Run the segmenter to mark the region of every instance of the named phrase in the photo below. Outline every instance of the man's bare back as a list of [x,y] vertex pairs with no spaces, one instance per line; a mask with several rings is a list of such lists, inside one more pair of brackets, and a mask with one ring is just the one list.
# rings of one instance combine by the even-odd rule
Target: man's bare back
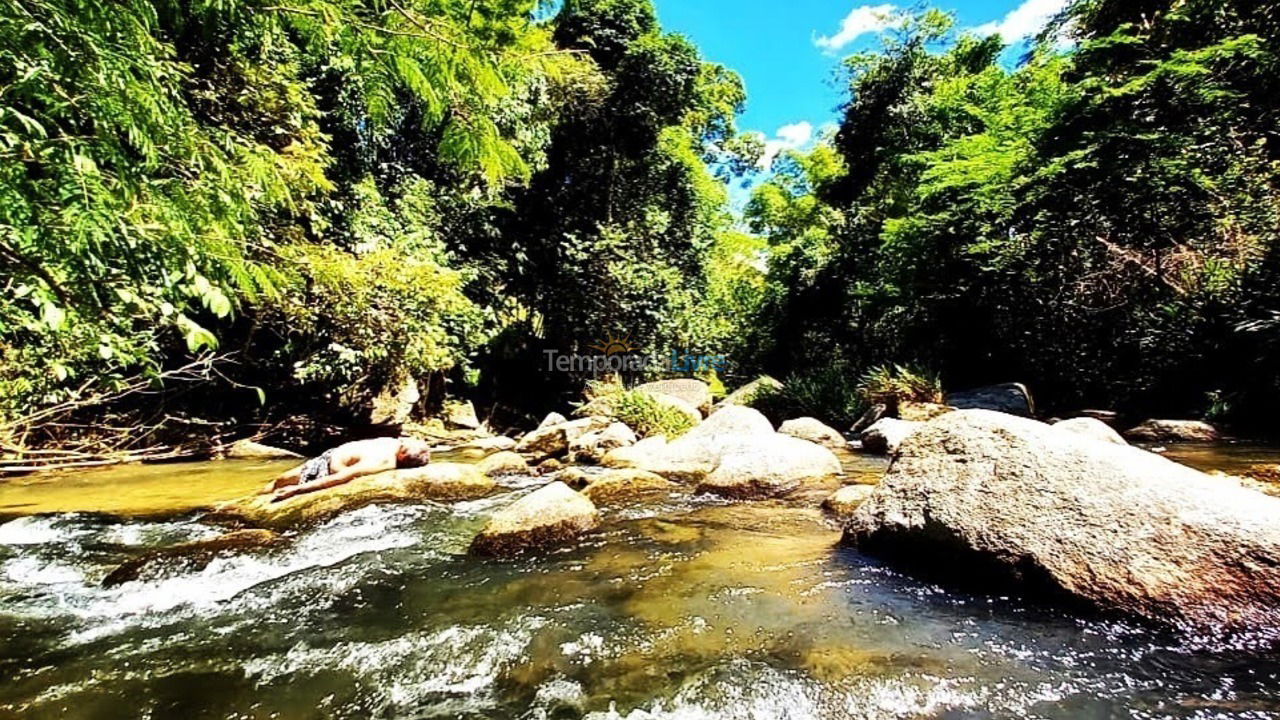
[[272,502],[277,502],[297,495],[340,485],[359,477],[402,467],[415,467],[428,464],[430,456],[429,446],[423,441],[413,438],[377,438],[346,443],[330,450],[317,458],[302,464],[280,475],[264,489],[264,493],[275,493]]

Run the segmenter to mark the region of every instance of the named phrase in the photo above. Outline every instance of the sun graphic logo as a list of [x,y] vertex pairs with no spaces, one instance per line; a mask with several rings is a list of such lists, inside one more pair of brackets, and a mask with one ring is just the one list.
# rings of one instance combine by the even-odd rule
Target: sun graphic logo
[[632,344],[629,335],[620,337],[613,335],[608,335],[606,339],[588,347],[591,349],[596,350],[605,355],[625,354],[634,352],[639,350],[639,346]]

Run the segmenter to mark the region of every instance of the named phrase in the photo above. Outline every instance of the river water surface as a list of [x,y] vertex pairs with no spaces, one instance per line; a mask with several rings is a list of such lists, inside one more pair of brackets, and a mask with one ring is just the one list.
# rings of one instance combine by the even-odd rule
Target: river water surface
[[[367,507],[295,534],[281,547],[226,555],[197,570],[178,562],[144,579],[104,590],[99,582],[114,567],[146,550],[217,535],[221,529],[200,521],[197,507],[258,488],[278,466],[226,462],[126,468],[0,483],[0,717],[45,718],[628,718],[1280,718],[1280,653],[1242,638],[1229,643],[1182,637],[1136,624],[1077,616],[1014,598],[957,593],[905,576],[838,544],[840,532],[822,517],[816,492],[781,501],[735,504],[684,495],[654,504],[604,510],[603,528],[575,546],[511,562],[472,558],[464,550],[487,516],[546,480],[512,477],[490,498],[458,504]],[[1204,467],[1278,458],[1276,452],[1238,449],[1216,452],[1174,450],[1172,455]],[[850,480],[874,480],[883,462],[850,457]]]

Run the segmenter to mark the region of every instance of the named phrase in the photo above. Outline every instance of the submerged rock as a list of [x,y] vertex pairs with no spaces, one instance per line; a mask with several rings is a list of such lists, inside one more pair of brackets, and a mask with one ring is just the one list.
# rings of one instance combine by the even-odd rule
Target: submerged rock
[[473,540],[470,547],[471,551],[479,554],[504,556],[565,543],[598,526],[600,520],[598,511],[592,501],[560,482],[553,482],[521,498],[511,505],[495,513],[484,528]]
[[272,495],[253,495],[216,507],[209,516],[211,520],[241,522],[256,527],[283,529],[318,522],[367,505],[403,502],[452,501],[476,498],[488,494],[495,486],[494,481],[472,465],[452,463],[434,463],[418,468],[393,470],[358,478],[338,486],[296,495],[274,503]]
[[233,442],[228,448],[225,456],[229,459],[275,460],[292,459],[302,459],[302,455],[291,451],[244,439]]
[[1054,429],[1063,432],[1069,432],[1099,441],[1122,445],[1128,444],[1122,436],[1107,424],[1099,420],[1089,417],[1078,417],[1057,422],[1052,425]]
[[101,585],[107,588],[134,581],[154,577],[166,569],[171,569],[176,565],[188,572],[200,571],[220,555],[273,546],[283,542],[284,538],[272,531],[261,529],[243,529],[229,532],[211,539],[184,543],[148,552],[124,562],[102,580]]
[[675,398],[699,412],[699,419],[710,412],[713,398],[709,385],[701,380],[689,378],[679,378],[646,383],[636,386],[634,390],[645,393],[661,395]]
[[823,508],[832,514],[837,520],[846,521],[853,513],[872,493],[875,489],[875,485],[856,484],[842,487],[830,495],[823,503]]
[[803,417],[784,421],[777,431],[780,433],[825,446],[832,449],[847,449],[848,441],[836,430],[811,417]]
[[1031,420],[987,411],[958,411],[928,422],[906,440],[886,477],[846,524],[845,539],[869,551],[950,578],[991,583],[1003,582],[1164,623],[1245,631],[1280,626],[1280,500],[1247,490],[1137,448],[1098,441]]
[[863,450],[869,453],[893,455],[903,441],[924,423],[882,417],[861,433],[860,438]]
[[1133,440],[1148,442],[1212,442],[1220,440],[1221,436],[1217,429],[1205,422],[1194,420],[1182,420],[1150,419],[1124,433],[1124,437]]
[[979,409],[990,410],[1032,418],[1035,414],[1035,406],[1029,391],[1024,384],[1013,382],[981,387],[947,394],[945,400],[946,405],[959,409]]
[[585,484],[581,491],[583,495],[598,505],[614,505],[628,503],[667,495],[679,489],[678,485],[656,474],[636,469],[612,469],[593,475],[583,475],[581,479]]
[[523,456],[515,452],[509,451],[502,451],[486,457],[478,462],[476,466],[480,471],[489,476],[494,477],[509,475],[523,475],[532,474],[532,470]]

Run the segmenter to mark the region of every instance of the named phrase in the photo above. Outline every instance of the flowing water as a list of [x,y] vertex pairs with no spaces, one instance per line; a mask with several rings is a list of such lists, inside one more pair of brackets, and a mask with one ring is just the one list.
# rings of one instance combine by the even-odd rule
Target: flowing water
[[[296,533],[282,546],[224,555],[198,570],[178,562],[155,575],[107,589],[99,582],[114,566],[147,550],[220,533],[193,509],[258,487],[278,466],[227,462],[128,468],[0,483],[0,632],[0,718],[312,718],[329,717],[650,719],[655,718],[1280,718],[1280,653],[1242,640],[1225,645],[1133,624],[1078,616],[1018,599],[955,593],[901,574],[838,544],[840,535],[816,509],[817,492],[782,501],[730,504],[704,497],[678,496],[653,504],[606,510],[603,528],[572,547],[514,561],[469,558],[464,550],[488,515],[543,482],[512,477],[495,496],[460,504],[368,507]],[[884,468],[879,461],[848,458],[854,480],[873,480]],[[1247,459],[1277,461],[1276,452],[1250,452]]]

